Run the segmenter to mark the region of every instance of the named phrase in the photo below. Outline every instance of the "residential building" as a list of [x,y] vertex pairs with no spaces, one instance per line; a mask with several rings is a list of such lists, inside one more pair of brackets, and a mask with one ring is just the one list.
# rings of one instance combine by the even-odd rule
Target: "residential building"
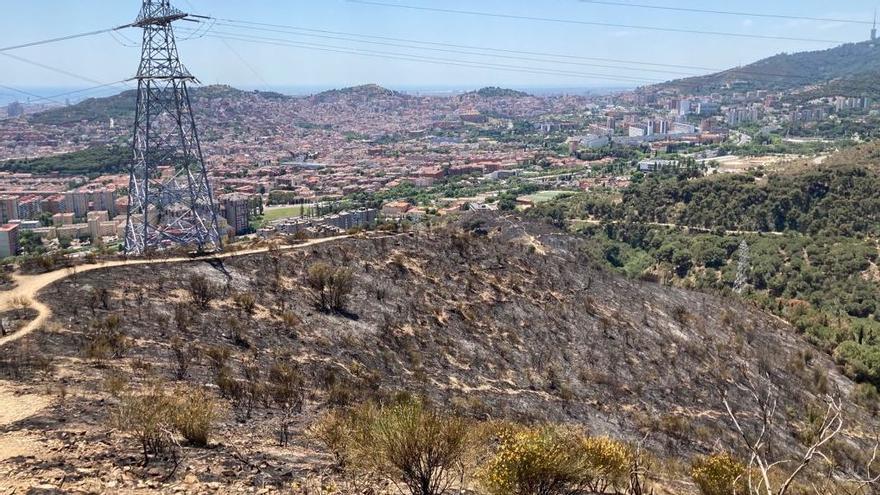
[[229,194],[221,198],[222,206],[224,214],[229,226],[236,235],[242,235],[248,233],[250,228],[251,196],[243,194]]
[[76,217],[79,218],[85,217],[88,210],[89,199],[87,193],[82,191],[70,191],[65,193],[67,212],[73,212]]
[[18,206],[18,197],[11,195],[2,195],[0,198],[0,223],[5,224],[9,223],[11,220],[19,219]]
[[6,224],[0,227],[0,258],[4,258],[14,256],[19,252],[19,241],[18,237],[19,231],[19,226],[15,224]]
[[38,219],[42,213],[42,201],[40,197],[36,196],[26,196],[19,199],[18,208],[18,218],[23,219]]

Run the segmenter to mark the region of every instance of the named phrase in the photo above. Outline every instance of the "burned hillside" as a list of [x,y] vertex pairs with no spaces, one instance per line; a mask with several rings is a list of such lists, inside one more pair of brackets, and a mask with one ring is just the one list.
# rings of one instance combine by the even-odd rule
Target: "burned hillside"
[[[106,384],[116,377],[140,388],[159,378],[165,383],[205,385],[228,406],[215,430],[219,447],[200,456],[200,462],[245,466],[209,479],[225,484],[279,486],[307,473],[322,473],[330,466],[329,453],[303,431],[324,410],[407,394],[424,398],[441,410],[477,420],[508,420],[532,424],[551,422],[582,426],[592,433],[644,444],[657,458],[685,460],[721,449],[738,450],[738,439],[721,402],[726,392],[737,410],[751,411],[748,395],[735,385],[770,378],[786,430],[776,439],[785,451],[802,452],[809,411],[822,407],[822,397],[839,391],[846,399],[847,431],[834,444],[831,455],[843,466],[857,466],[867,448],[864,432],[871,431],[869,411],[854,402],[854,385],[836,370],[831,359],[810,347],[790,326],[747,305],[721,297],[624,279],[599,269],[578,239],[541,224],[524,222],[515,217],[474,217],[416,232],[350,238],[302,250],[278,251],[211,262],[193,261],[162,270],[154,266],[125,266],[74,275],[45,289],[39,297],[53,308],[52,320],[46,329],[1,350],[8,364],[23,347],[54,359],[45,371],[17,378],[35,391],[47,383],[65,383],[65,401],[16,426],[55,440],[59,432],[75,430],[124,450],[128,463],[138,456],[138,445],[110,432],[108,418],[116,400]],[[278,448],[271,425],[279,416],[264,400],[247,403],[227,397],[217,371],[224,368],[232,381],[263,381],[279,355],[290,356],[304,372],[307,395],[292,427],[294,448]],[[347,280],[352,290],[334,301],[330,289],[319,305],[315,266]],[[69,462],[91,469],[96,461],[120,466],[110,453]],[[261,458],[276,469],[251,470],[239,458],[245,450],[259,464]],[[680,491],[693,492],[693,485],[666,480]],[[21,477],[34,472],[12,470]]]

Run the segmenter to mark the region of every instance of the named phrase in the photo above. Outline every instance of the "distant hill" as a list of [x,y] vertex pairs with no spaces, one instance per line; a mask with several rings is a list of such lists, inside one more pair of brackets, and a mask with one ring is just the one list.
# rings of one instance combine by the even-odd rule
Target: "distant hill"
[[[831,49],[790,54],[782,53],[748,65],[704,76],[687,78],[668,82],[650,87],[655,90],[668,90],[693,94],[700,94],[728,90],[744,91],[753,90],[786,90],[819,85],[827,88],[830,93],[855,96],[877,93],[878,86],[875,81],[880,73],[880,44],[869,41],[842,45]],[[822,88],[813,88],[812,92],[819,96],[824,96]]]
[[485,87],[475,91],[469,92],[462,95],[463,97],[472,96],[478,96],[486,98],[490,98],[511,97],[515,98],[532,96],[527,93],[511,89],[496,87]]
[[127,146],[114,145],[110,146],[97,146],[70,153],[33,159],[11,160],[0,163],[0,171],[9,172],[22,172],[38,174],[45,174],[56,173],[67,176],[80,175],[96,176],[103,174],[114,174],[123,172],[127,170],[132,160],[132,150]]
[[339,99],[359,99],[388,98],[390,97],[402,99],[411,98],[406,94],[391,90],[375,84],[363,85],[339,89],[335,89],[318,93],[308,98],[312,103],[324,103]]
[[[91,98],[70,106],[58,108],[35,114],[29,117],[30,122],[38,124],[57,125],[71,124],[84,121],[88,123],[113,120],[133,120],[137,94],[136,90],[129,90],[113,96],[101,98]],[[225,85],[212,85],[190,89],[190,94],[193,101],[208,99],[235,98],[247,95],[256,95],[262,98],[271,99],[285,99],[290,97],[275,92],[248,92]]]

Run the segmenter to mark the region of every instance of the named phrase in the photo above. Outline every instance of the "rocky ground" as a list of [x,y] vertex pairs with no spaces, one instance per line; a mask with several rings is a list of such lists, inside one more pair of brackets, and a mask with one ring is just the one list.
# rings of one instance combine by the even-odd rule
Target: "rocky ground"
[[[788,429],[778,440],[785,450],[799,451],[804,412],[817,405],[824,394],[838,390],[847,398],[854,388],[828,357],[812,349],[789,325],[741,303],[711,295],[627,280],[597,269],[577,239],[540,224],[524,223],[518,219],[475,216],[450,225],[404,235],[349,239],[294,251],[248,255],[211,263],[194,261],[170,265],[126,266],[68,276],[43,290],[38,297],[52,309],[52,317],[43,329],[0,349],[0,493],[146,493],[150,492],[221,493],[354,493],[369,484],[376,493],[395,492],[382,480],[352,480],[334,470],[331,455],[305,431],[326,409],[386,397],[401,391],[425,397],[443,410],[475,418],[578,424],[595,433],[635,442],[647,436],[646,446],[656,458],[671,460],[657,476],[669,493],[691,493],[694,489],[679,465],[693,456],[739,445],[721,405],[721,393],[728,391],[737,407],[748,408],[746,395],[733,385],[770,376]],[[109,419],[117,404],[114,382],[138,388],[161,379],[170,389],[186,383],[217,389],[208,357],[197,361],[182,381],[175,378],[174,337],[203,349],[229,349],[233,369],[239,372],[248,364],[268,363],[280,353],[291,353],[308,376],[308,396],[290,446],[279,448],[276,438],[279,411],[260,403],[248,420],[236,405],[226,400],[209,448],[182,447],[179,462],[154,462],[144,467],[137,442],[113,428]],[[354,290],[342,313],[319,312],[305,283],[306,269],[318,261],[354,269]],[[833,450],[839,463],[856,463],[874,423],[868,411],[847,400],[847,431]],[[91,329],[112,316],[129,343],[119,357],[93,357],[87,351]],[[203,275],[221,294],[204,309],[193,303],[189,287],[192,275]]]

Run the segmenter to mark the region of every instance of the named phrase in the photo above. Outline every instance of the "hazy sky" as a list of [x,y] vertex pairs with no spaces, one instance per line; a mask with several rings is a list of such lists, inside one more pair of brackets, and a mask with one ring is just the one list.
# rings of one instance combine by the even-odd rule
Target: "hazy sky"
[[[740,38],[568,24],[399,9],[337,0],[176,0],[178,8],[218,18],[278,24],[329,31],[512,50],[722,68],[746,63],[777,53],[829,48],[829,43]],[[179,42],[183,62],[205,83],[224,83],[258,88],[262,86],[340,86],[373,82],[394,87],[417,86],[479,86],[483,85],[573,87],[597,85],[638,85],[635,81],[603,79],[586,73],[654,80],[673,78],[676,74],[646,72],[648,68],[682,73],[687,70],[628,65],[634,70],[614,69],[421,50],[281,33],[250,31],[218,25],[212,27],[212,37],[233,32],[321,45],[326,49],[388,52],[416,57],[506,65],[524,69],[578,72],[582,75],[542,74],[442,65],[410,60],[393,60],[361,54],[338,53],[288,46],[273,46],[206,37]],[[655,10],[594,4],[573,0],[379,0],[386,3],[598,22],[859,42],[869,37],[870,26],[835,22],[776,19]],[[0,0],[0,47],[120,25],[134,20],[141,4],[136,0]],[[113,82],[134,75],[140,50],[106,34],[94,37],[9,52],[101,82]],[[702,0],[617,0],[621,2],[704,9],[709,8],[764,13],[871,20],[877,0],[799,0],[706,2]],[[0,84],[15,87],[84,87],[92,84],[0,56]],[[139,43],[140,31],[127,28],[125,36]],[[544,56],[506,54],[546,60]],[[457,52],[473,49],[448,48]]]

